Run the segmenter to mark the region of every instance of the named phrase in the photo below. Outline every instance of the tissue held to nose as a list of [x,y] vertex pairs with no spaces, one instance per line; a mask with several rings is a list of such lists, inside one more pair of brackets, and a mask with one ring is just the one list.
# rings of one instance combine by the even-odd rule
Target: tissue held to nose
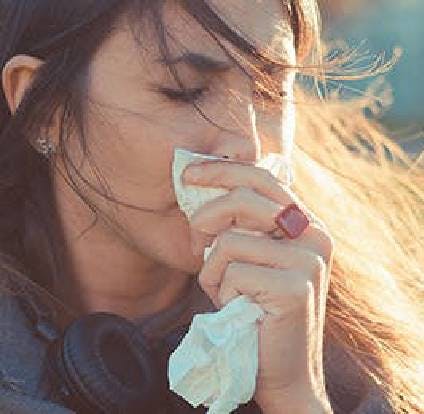
[[[182,149],[176,148],[174,155],[172,170],[174,188],[176,196],[180,209],[184,212],[189,220],[196,210],[212,199],[228,193],[228,190],[221,188],[204,187],[193,185],[184,185],[182,181],[182,175],[185,169],[188,165],[210,160],[218,160],[231,162],[227,158],[223,158],[195,153]],[[293,173],[289,161],[278,154],[273,153],[258,161],[256,165],[269,171],[276,177],[277,177],[289,187],[293,181]]]
[[[194,317],[189,331],[179,346],[170,357],[168,373],[171,390],[185,398],[195,408],[201,404],[209,407],[208,413],[230,413],[240,405],[249,402],[254,394],[258,367],[258,331],[257,322],[264,314],[263,310],[244,295],[240,295],[216,313],[199,314]],[[220,158],[191,153],[181,149],[176,149],[173,167],[173,180],[178,203],[181,209],[190,219],[196,210],[209,201],[230,191],[222,188],[211,188],[183,185],[181,178],[184,169],[192,162]],[[291,182],[290,170],[282,158],[275,153],[259,162],[258,166],[268,169],[274,176],[283,176],[287,183]],[[215,246],[215,241],[211,247],[206,247],[204,255],[205,261]],[[247,234],[256,232],[240,229],[238,230]]]

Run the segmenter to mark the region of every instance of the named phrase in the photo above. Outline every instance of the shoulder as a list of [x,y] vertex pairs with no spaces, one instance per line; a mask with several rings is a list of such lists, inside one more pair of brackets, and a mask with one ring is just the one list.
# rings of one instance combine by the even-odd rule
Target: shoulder
[[30,319],[23,310],[18,296],[14,294],[4,294],[0,296],[0,372],[2,384],[14,388],[34,394],[37,388],[39,378],[39,374],[42,368],[42,362],[44,359],[45,345],[36,335]]
[[28,298],[13,293],[0,294],[0,413],[52,413],[65,414],[71,412],[47,400],[49,393],[48,385],[44,380],[44,373],[47,350],[47,343],[38,333],[34,326],[34,321],[28,313],[28,307],[34,305],[27,302]]

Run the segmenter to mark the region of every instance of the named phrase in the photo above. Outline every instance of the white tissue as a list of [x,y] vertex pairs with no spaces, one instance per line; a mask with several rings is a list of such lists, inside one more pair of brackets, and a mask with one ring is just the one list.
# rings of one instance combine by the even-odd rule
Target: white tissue
[[258,367],[258,328],[255,322],[265,314],[260,306],[252,302],[245,296],[241,295],[229,303],[218,312],[199,314],[194,316],[190,329],[170,358],[168,370],[170,389],[182,396],[195,408],[201,404],[209,408],[207,412],[211,414],[227,414],[235,410],[238,406],[251,400],[255,390],[256,378]]
[[[195,315],[188,332],[174,352],[170,356],[168,367],[168,378],[171,389],[195,407],[201,404],[209,408],[207,412],[211,414],[228,414],[239,406],[251,400],[254,395],[258,365],[258,330],[257,321],[263,317],[264,311],[245,295],[240,295],[217,312],[200,314]],[[184,170],[189,164],[214,159],[231,162],[231,160],[192,152],[182,149],[175,149],[173,166],[173,182],[178,204],[189,220],[197,209],[209,201],[228,192],[225,188],[210,188],[183,184],[181,177]],[[281,155],[273,153],[257,162],[256,166],[267,169],[289,187],[294,179],[289,161]],[[205,261],[215,246],[215,240],[211,247],[205,249],[204,255]],[[260,232],[243,229],[233,229],[233,230],[251,234],[262,234]]]
[[[184,149],[177,148],[174,153],[174,157],[172,171],[175,194],[180,208],[186,215],[189,220],[196,210],[202,206],[207,202],[217,197],[228,193],[228,190],[221,188],[203,187],[192,185],[184,185],[182,182],[182,174],[185,168],[191,163],[197,164],[207,160],[218,160],[226,162],[231,162],[231,160],[225,158],[191,152]],[[293,172],[289,161],[280,154],[270,153],[256,163],[256,166],[269,170],[273,175],[289,186],[293,183]]]

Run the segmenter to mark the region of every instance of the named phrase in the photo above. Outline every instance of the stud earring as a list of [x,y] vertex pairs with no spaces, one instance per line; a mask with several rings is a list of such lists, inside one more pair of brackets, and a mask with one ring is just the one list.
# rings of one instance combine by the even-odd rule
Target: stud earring
[[51,156],[55,151],[54,145],[52,143],[48,137],[38,137],[35,142],[36,146],[36,150],[47,158],[50,158]]

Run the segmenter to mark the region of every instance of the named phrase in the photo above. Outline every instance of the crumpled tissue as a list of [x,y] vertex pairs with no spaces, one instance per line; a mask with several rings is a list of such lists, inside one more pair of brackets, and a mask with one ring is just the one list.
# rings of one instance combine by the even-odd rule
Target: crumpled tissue
[[208,414],[227,414],[236,409],[239,405],[250,401],[255,391],[256,376],[258,368],[258,358],[253,357],[258,354],[258,337],[256,321],[262,317],[264,313],[260,306],[251,302],[245,295],[241,295],[229,303],[218,312],[195,315],[188,333],[182,340],[179,346],[170,357],[168,370],[171,390],[182,396],[195,408],[201,404],[209,407]]
[[[253,302],[246,295],[240,295],[218,311],[194,315],[188,332],[170,357],[168,365],[168,376],[170,389],[182,397],[194,407],[201,405],[208,407],[208,414],[229,414],[240,405],[249,402],[254,396],[258,366],[258,322],[264,317],[264,312],[259,305]],[[210,188],[183,184],[181,177],[184,170],[189,164],[214,159],[231,162],[229,159],[196,153],[177,148],[174,155],[173,170],[173,180],[177,201],[181,209],[189,220],[197,209],[207,202],[229,192],[223,188]],[[267,169],[274,175],[289,186],[293,180],[291,165],[287,159],[278,154],[272,153],[257,162],[256,166]],[[205,249],[204,258],[206,259],[214,248],[215,242],[210,247]],[[241,232],[255,234],[262,233],[243,229],[232,229]]]

